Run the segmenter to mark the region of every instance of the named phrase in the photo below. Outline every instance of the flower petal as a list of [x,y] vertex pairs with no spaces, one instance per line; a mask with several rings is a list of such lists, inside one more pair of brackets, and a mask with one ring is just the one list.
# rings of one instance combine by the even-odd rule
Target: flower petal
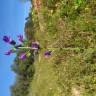
[[47,51],[49,50],[45,51],[44,55],[46,58],[50,56],[52,51]]
[[5,43],[9,43],[13,40],[8,36],[3,36],[3,41],[7,42]]
[[21,53],[19,57],[19,59],[24,60],[26,59],[26,54],[25,53]]
[[17,37],[20,42],[23,42],[23,35],[18,35]]
[[32,42],[32,43],[31,47],[34,48],[39,49],[39,43],[37,42]]
[[13,51],[13,50],[9,50],[5,52],[5,55],[9,55],[14,52]]

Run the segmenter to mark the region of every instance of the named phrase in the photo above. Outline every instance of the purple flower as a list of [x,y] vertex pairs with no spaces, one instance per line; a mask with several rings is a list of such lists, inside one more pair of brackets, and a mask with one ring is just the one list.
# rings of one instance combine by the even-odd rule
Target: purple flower
[[15,45],[17,43],[8,36],[4,36],[3,38],[3,42],[4,41],[7,43],[12,44],[10,45]]
[[5,43],[9,43],[13,40],[8,36],[3,36],[3,41],[7,42]]
[[17,36],[19,41],[22,42],[23,42],[23,35],[19,35]]
[[13,51],[13,50],[9,50],[5,52],[5,55],[9,55],[14,52]]
[[45,51],[44,55],[46,58],[50,56],[52,51]]
[[26,54],[25,53],[21,53],[19,57],[19,59],[24,60],[26,59]]
[[34,48],[39,49],[39,43],[37,42],[32,42],[32,46],[30,47]]

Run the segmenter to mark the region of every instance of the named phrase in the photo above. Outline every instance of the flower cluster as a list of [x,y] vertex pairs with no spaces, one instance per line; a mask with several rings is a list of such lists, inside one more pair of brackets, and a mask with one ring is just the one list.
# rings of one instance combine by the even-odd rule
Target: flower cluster
[[[14,53],[15,50],[18,49],[19,46],[21,46],[21,45],[17,45],[15,40],[14,40],[9,36],[3,36],[3,41],[13,46],[14,46],[14,48],[9,50],[5,52],[5,55],[11,55],[9,54]],[[19,41],[22,42],[23,40],[23,36],[21,35],[19,35],[17,36]]]
[[[3,41],[7,43],[12,45],[13,47],[13,48],[5,52],[5,55],[10,55],[11,53],[18,52],[15,50],[20,50],[25,49],[23,50],[28,49],[27,52],[23,52],[19,55],[19,59],[24,60],[31,55],[30,52],[30,50],[34,50],[33,53],[34,56],[37,54],[40,48],[40,46],[39,42],[35,41],[36,42],[32,42],[31,47],[26,47],[26,45],[24,45],[24,40],[23,35],[19,35],[17,36],[18,40],[22,43],[20,44],[16,44],[16,40],[15,42],[10,36],[5,36],[3,37]],[[45,59],[46,58],[48,58],[51,54],[52,51],[48,50],[44,52]]]

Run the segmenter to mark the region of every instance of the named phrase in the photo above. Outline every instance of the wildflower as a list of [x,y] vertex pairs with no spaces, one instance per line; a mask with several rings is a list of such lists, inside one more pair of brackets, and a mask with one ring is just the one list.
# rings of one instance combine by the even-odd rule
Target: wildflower
[[40,47],[38,42],[32,42],[32,46],[30,47],[37,49],[41,48]]
[[23,35],[19,35],[17,36],[19,41],[22,42],[23,42]]
[[46,58],[50,56],[52,51],[45,51],[44,55]]
[[21,53],[19,57],[19,59],[24,60],[26,59],[26,54],[25,53]]
[[5,55],[9,55],[14,52],[13,51],[13,50],[9,50],[5,52]]
[[3,41],[7,42],[5,43],[10,43],[12,40],[10,37],[6,36],[4,36],[3,39]]
[[3,38],[3,42],[4,41],[7,43],[12,44],[10,45],[15,45],[17,43],[8,36],[4,36]]

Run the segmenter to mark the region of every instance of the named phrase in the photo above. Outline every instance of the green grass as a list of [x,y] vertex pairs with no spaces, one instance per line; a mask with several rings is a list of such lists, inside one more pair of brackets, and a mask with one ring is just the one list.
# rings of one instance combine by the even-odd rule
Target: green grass
[[[57,83],[56,84],[58,77],[59,76],[57,76],[55,71],[53,67],[53,63],[51,62],[50,62],[52,58],[47,59],[49,58],[43,58],[45,57],[41,55],[43,55],[43,52],[41,52],[40,55],[39,59],[40,59],[38,63],[38,60],[35,64],[35,71],[36,69],[35,73],[34,78],[32,81],[31,85],[31,89],[28,91],[32,92],[28,95],[31,96],[59,96],[56,94],[59,94],[58,89],[59,87]],[[54,95],[55,94],[57,95]]]
[[[60,50],[56,50],[58,51],[54,51],[54,52],[50,58],[44,58],[43,53],[43,51],[40,52],[40,58],[38,57],[39,60],[35,62],[35,73],[34,78],[31,83],[29,91],[30,92],[28,96],[75,96],[73,95],[72,94],[72,88],[76,88],[79,89],[80,93],[82,93],[83,94],[79,96],[88,96],[89,93],[89,96],[95,96],[96,89],[95,85],[96,81],[95,75],[96,67],[96,63],[92,63],[92,65],[89,61],[89,63],[86,61],[87,59],[86,55],[88,55],[90,59],[90,56],[93,51],[94,50],[87,50],[87,53],[85,50],[83,53],[77,52],[79,51],[69,50],[64,51]],[[86,53],[88,54],[85,54]]]
[[[32,14],[34,19],[33,23],[34,23],[35,28],[34,29],[34,34],[35,38],[39,41],[41,45],[41,49],[38,55],[35,59],[35,63],[34,64],[35,68],[35,72],[29,88],[29,92],[28,96],[77,96],[76,92],[82,96],[95,96],[96,90],[96,77],[95,79],[96,73],[96,23],[96,19],[94,15],[95,9],[94,9],[96,2],[93,0],[88,3],[87,1],[83,0],[68,0],[68,2],[64,2],[64,0],[56,1],[48,0],[48,6],[46,2],[43,2],[40,12],[41,13],[41,17],[37,18],[35,17],[38,17],[36,13]],[[48,48],[53,48],[52,56],[48,57],[50,58],[45,58],[44,55],[44,51]],[[40,28],[39,24],[45,28],[42,32]],[[38,19],[43,18],[43,22]],[[66,48],[64,49],[59,49],[61,48]],[[76,2],[79,1],[81,2]]]

